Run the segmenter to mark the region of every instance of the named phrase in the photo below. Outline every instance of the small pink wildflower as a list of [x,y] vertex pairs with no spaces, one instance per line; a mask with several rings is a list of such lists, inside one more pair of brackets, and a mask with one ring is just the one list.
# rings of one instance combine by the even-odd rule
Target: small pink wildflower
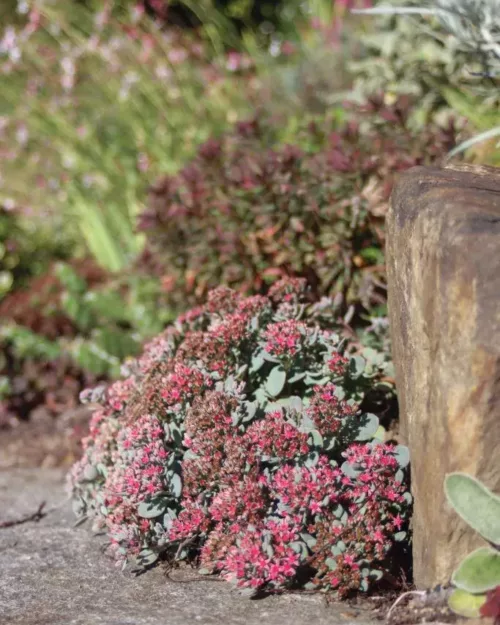
[[307,327],[302,323],[293,320],[283,321],[268,326],[264,334],[264,338],[266,341],[265,347],[268,353],[275,356],[293,357],[299,351],[301,343],[307,334]]

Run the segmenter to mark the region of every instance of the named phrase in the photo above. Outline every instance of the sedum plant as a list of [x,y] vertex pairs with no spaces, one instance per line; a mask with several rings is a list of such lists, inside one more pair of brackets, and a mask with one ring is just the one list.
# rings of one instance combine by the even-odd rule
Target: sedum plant
[[448,500],[459,515],[486,540],[489,546],[479,548],[466,557],[453,574],[452,579],[455,588],[449,599],[449,604],[452,610],[465,617],[490,616],[500,623],[500,497],[494,494],[477,479],[462,473],[452,473],[445,478],[445,489]]
[[205,305],[184,314],[146,347],[141,357],[124,365],[125,379],[84,393],[83,400],[100,404],[93,415],[82,458],[73,468],[68,479],[77,515],[92,519],[94,529],[107,532],[110,551],[119,563],[133,562],[140,568],[149,567],[161,557],[172,563],[183,559],[197,564],[203,574],[217,573],[250,594],[299,587],[330,590],[342,597],[355,590],[365,591],[389,572],[394,562],[395,544],[407,538],[407,522],[411,500],[407,485],[408,450],[385,441],[378,417],[387,407],[373,399],[384,387],[385,364],[374,349],[355,354],[337,331],[324,300],[320,306],[311,302],[302,280],[288,280],[275,283],[267,296],[243,297],[224,287],[211,292]]

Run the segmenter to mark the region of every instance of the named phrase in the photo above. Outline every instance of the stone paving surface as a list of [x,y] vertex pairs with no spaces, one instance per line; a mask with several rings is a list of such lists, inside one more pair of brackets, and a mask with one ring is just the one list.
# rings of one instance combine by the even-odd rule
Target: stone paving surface
[[245,599],[227,583],[215,581],[189,581],[194,574],[189,570],[175,572],[177,582],[167,580],[159,567],[138,577],[121,572],[102,552],[105,539],[93,536],[86,525],[74,529],[74,519],[63,489],[64,475],[60,470],[39,469],[0,471],[0,522],[18,519],[35,511],[43,500],[48,508],[62,504],[39,521],[0,529],[0,625],[184,625],[188,624],[211,625],[346,625],[351,622],[360,625],[376,625],[369,613],[338,604],[327,605],[321,595],[286,595],[256,600]]

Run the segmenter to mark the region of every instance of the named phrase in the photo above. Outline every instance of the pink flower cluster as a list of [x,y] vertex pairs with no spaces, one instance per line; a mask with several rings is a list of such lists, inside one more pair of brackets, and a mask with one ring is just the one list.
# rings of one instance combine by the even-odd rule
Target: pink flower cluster
[[327,364],[329,371],[336,376],[342,376],[345,374],[348,363],[348,359],[340,354],[336,352],[332,357]]
[[356,404],[350,405],[344,400],[340,400],[335,393],[337,388],[333,383],[329,383],[322,387],[315,387],[315,393],[306,412],[311,418],[319,432],[324,436],[330,436],[336,434],[343,426],[347,419],[355,416],[359,409]]
[[269,520],[260,530],[252,528],[248,529],[235,544],[228,548],[223,562],[218,567],[228,581],[234,581],[242,587],[257,589],[270,584],[276,587],[285,587],[293,581],[300,563],[300,555],[293,550],[291,544],[299,538],[299,527],[289,520],[285,519]]
[[299,351],[301,343],[307,334],[307,327],[303,323],[292,320],[287,320],[269,325],[264,335],[266,341],[266,350],[272,355],[278,357],[282,356],[291,358]]
[[211,380],[197,369],[192,367],[186,366],[181,363],[175,363],[172,372],[166,375],[161,381],[161,389],[160,393],[165,402],[169,406],[174,406],[178,404],[187,403],[191,401],[203,391],[204,387],[211,387]]
[[[116,455],[127,458],[127,463],[120,463],[121,470],[110,472],[104,486],[106,493],[103,503],[107,511],[105,523],[108,528],[112,546],[117,548],[123,545],[122,534],[125,526],[129,534],[137,535],[149,532],[151,528],[151,521],[138,517],[137,504],[167,488],[164,476],[164,469],[169,452],[165,445],[164,430],[157,418],[149,415],[139,417],[136,423],[121,430],[117,438],[117,446]],[[135,540],[131,543],[125,544],[127,551],[134,551],[141,545]]]
[[225,288],[211,293],[207,305],[185,316],[148,345],[138,362],[127,364],[129,378],[112,385],[106,392],[91,392],[89,396],[102,399],[102,406],[93,415],[89,437],[84,440],[84,457],[73,469],[69,480],[78,509],[94,518],[95,525],[108,531],[111,550],[120,563],[136,556],[138,562],[153,563],[158,556],[194,557],[202,567],[250,590],[281,590],[306,577],[314,587],[333,590],[341,597],[355,590],[366,590],[390,565],[390,554],[396,535],[402,536],[406,526],[409,504],[406,481],[393,446],[369,440],[379,426],[373,414],[367,421],[361,410],[361,398],[374,375],[371,369],[364,379],[357,362],[356,377],[349,378],[348,356],[335,350],[340,336],[319,326],[314,304],[308,304],[303,282],[277,283],[270,296],[243,298]]
[[265,419],[257,421],[250,426],[245,434],[246,438],[252,447],[253,453],[256,457],[268,456],[277,458],[283,460],[290,460],[301,454],[308,453],[307,434],[298,431],[297,427],[284,419],[283,413],[279,411],[268,413]]
[[[392,545],[391,532],[400,531],[403,521],[398,509],[405,509],[404,484],[393,479],[398,466],[392,446],[350,444],[341,457],[358,468],[359,474],[356,478],[349,477],[327,454],[320,454],[313,467],[304,462],[310,451],[306,436],[280,411],[271,412],[252,424],[243,434],[237,434],[231,424],[232,399],[221,394],[211,393],[206,407],[198,406],[195,419],[188,418],[186,443],[196,457],[184,461],[185,490],[181,513],[173,525],[169,537],[173,541],[205,537],[199,560],[204,568],[219,572],[242,588],[282,587],[292,583],[298,566],[314,564],[317,574],[311,579],[315,586],[335,589],[341,594],[361,587],[362,577],[359,571],[362,563],[382,561]],[[311,401],[312,406],[325,406],[330,401],[335,412],[341,403],[330,390],[317,387]],[[305,532],[321,539],[321,550],[303,544],[301,536]],[[331,550],[342,540],[346,551],[334,557]],[[326,560],[335,563],[336,577],[324,568]],[[361,523],[368,532],[358,532]]]

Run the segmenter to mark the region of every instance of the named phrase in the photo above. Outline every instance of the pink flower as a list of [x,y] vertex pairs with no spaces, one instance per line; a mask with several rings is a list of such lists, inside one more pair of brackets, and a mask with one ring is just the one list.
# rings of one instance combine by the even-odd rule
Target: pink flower
[[[189,542],[189,553],[205,568],[235,582],[240,588],[280,590],[298,583],[297,571],[307,572],[315,587],[334,591],[339,598],[370,581],[365,570],[378,566],[383,571],[394,533],[407,521],[406,485],[395,479],[398,465],[393,445],[355,442],[361,417],[359,406],[348,399],[357,380],[350,378],[344,357],[335,353],[331,334],[318,328],[308,317],[308,306],[298,306],[306,297],[302,281],[275,284],[272,296],[245,298],[224,287],[211,292],[206,305],[186,314],[147,346],[144,353],[136,362],[127,364],[127,378],[84,396],[102,403],[91,419],[89,436],[83,441],[84,455],[71,471],[71,486],[98,528],[108,531],[111,551],[120,563],[147,548],[174,554],[185,540]],[[263,347],[281,360],[287,375],[287,391],[303,398],[306,407],[266,409],[264,390],[274,362],[259,362]],[[327,379],[312,388],[301,375],[292,380],[297,370],[312,372]],[[143,519],[144,505],[152,502],[158,517]],[[348,477],[341,466],[345,460],[355,471]],[[340,380],[342,371],[349,385]],[[365,560],[371,567],[360,567]]]
[[265,341],[267,341],[265,347],[268,353],[275,356],[293,357],[299,349],[302,342],[307,335],[308,331],[305,324],[292,320],[288,321],[280,322],[268,326],[264,334]]

